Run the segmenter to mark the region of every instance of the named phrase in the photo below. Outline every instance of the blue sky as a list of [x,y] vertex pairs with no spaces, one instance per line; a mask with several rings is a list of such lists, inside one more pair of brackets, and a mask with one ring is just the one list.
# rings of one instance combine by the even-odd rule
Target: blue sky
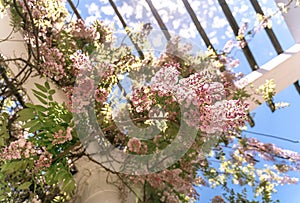
[[[300,97],[294,86],[290,86],[275,96],[275,102],[285,101],[290,103],[290,107],[272,113],[265,103],[251,113],[254,113],[255,127],[248,130],[296,140],[300,139],[300,127],[298,119],[300,108]],[[214,46],[218,50],[222,49],[227,40],[235,38],[216,0],[207,1],[205,0],[189,0],[191,5]],[[174,32],[185,38],[189,39],[199,47],[205,50],[204,44],[183,5],[181,0],[152,0],[163,20],[170,32]],[[116,31],[123,30],[119,20],[115,14],[107,0],[79,0],[79,10],[88,23],[96,19],[102,20],[109,24],[113,24]],[[138,22],[152,23],[155,30],[159,28],[145,1],[131,0],[125,1],[115,0],[119,10],[128,25],[133,27],[137,26]],[[256,35],[249,45],[259,66],[263,64],[277,55],[264,30]],[[249,27],[254,26],[256,15],[248,0],[226,0],[238,24],[240,24],[245,21],[249,22]],[[278,15],[272,19],[273,29],[281,44],[284,50],[292,46],[294,42],[281,16]],[[298,203],[300,198],[300,185],[289,185],[277,188],[279,192],[274,196],[282,201],[280,202]],[[281,147],[296,151],[300,153],[300,144],[295,144],[280,140],[254,135],[244,134],[259,138],[261,141],[274,143]],[[251,72],[248,64],[245,59],[241,50],[236,50],[231,54],[235,57],[240,59],[240,66],[235,70],[247,74]],[[200,189],[201,197],[200,203],[204,203],[208,202],[212,196],[217,195],[220,191],[207,188],[205,189]],[[276,5],[273,0],[259,0],[264,12],[267,14],[276,9]],[[263,42],[264,46],[260,46]]]
[[[264,133],[286,138],[293,140],[300,140],[300,127],[299,123],[300,107],[300,97],[293,84],[275,96],[275,101],[286,101],[290,103],[290,107],[276,111],[273,114],[266,105],[262,105],[255,110],[256,115],[255,117],[256,123],[255,127],[251,130]],[[286,202],[291,203],[299,203],[300,197],[300,184],[296,185],[291,185],[283,186],[278,188],[278,193],[275,197],[279,199],[284,203]],[[300,153],[300,143],[298,144],[288,142],[259,136],[256,137],[265,142],[270,142],[274,143],[283,148],[286,148]],[[300,174],[297,174],[297,177],[300,178]]]

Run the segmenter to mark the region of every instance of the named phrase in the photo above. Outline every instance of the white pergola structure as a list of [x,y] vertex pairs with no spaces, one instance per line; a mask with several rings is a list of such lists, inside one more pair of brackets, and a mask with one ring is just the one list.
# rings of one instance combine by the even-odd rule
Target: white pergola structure
[[[300,7],[290,10],[288,13],[283,14],[283,16],[291,34],[295,41],[294,45],[263,65],[257,70],[252,72],[236,83],[237,87],[244,87],[251,92],[250,87],[252,83],[255,89],[264,84],[266,80],[274,79],[276,86],[276,93],[278,93],[300,79],[300,28],[299,24],[300,18]],[[253,110],[258,107],[258,104],[250,100],[250,110]],[[276,0],[277,4],[278,3],[282,2],[287,4],[288,0]]]
[[[265,64],[258,69],[252,72],[236,83],[237,86],[244,87],[249,90],[249,84],[253,84],[254,88],[258,88],[262,84],[264,84],[267,79],[274,79],[276,83],[276,92],[279,92],[300,79],[300,28],[299,24],[300,20],[300,6],[283,15],[290,31],[295,41],[294,45]],[[94,163],[84,158],[77,160],[78,173],[75,176],[78,188],[75,200],[72,202],[85,203],[92,203],[97,202],[106,203],[119,203],[119,191],[117,187],[107,182],[107,177],[109,174]],[[26,57],[27,52],[21,33],[13,33],[9,40],[0,43],[0,53],[8,57]],[[31,89],[34,88],[34,83],[44,83],[46,79],[38,77],[32,77],[28,79],[24,86],[30,100],[34,103],[40,103],[33,95]],[[7,16],[0,20],[0,39],[6,38],[12,30],[8,16]],[[67,100],[66,99],[63,93],[53,85],[51,86],[56,89],[57,93],[54,99],[61,103]],[[8,67],[10,67],[13,74],[18,74],[18,69],[12,64]],[[250,101],[250,109],[253,110],[259,105]],[[135,202],[135,197],[131,194],[129,197],[127,202]],[[282,2],[286,3],[289,0],[276,0],[277,3]],[[119,179],[115,176],[111,175],[110,179]]]

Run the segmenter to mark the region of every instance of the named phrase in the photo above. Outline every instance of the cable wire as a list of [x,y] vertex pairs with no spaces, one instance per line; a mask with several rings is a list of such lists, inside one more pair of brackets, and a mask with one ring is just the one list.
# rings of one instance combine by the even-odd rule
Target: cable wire
[[243,130],[243,132],[249,133],[262,136],[273,138],[281,140],[286,141],[293,143],[300,143],[300,140],[293,140],[286,138],[281,137],[268,134],[256,132],[253,131]]

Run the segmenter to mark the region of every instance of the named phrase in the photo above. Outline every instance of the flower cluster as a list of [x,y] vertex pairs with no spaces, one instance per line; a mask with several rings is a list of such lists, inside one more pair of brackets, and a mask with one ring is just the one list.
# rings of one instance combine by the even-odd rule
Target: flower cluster
[[54,133],[53,138],[55,139],[52,142],[53,145],[62,144],[68,141],[71,141],[72,140],[72,136],[71,131],[72,133],[72,129],[71,127],[67,127],[66,132],[62,131],[64,130],[59,130],[58,132]]
[[109,91],[108,93],[107,89],[101,87],[97,89],[96,90],[94,96],[96,101],[102,104],[103,103],[106,101],[109,94]]
[[137,112],[149,111],[153,105],[161,98],[171,97],[173,99],[165,100],[169,104],[176,101],[180,104],[185,106],[187,110],[184,114],[186,116],[188,125],[198,128],[207,133],[220,132],[224,132],[230,129],[234,129],[240,126],[245,125],[245,121],[247,117],[248,105],[240,100],[225,100],[226,93],[222,84],[217,81],[213,81],[206,75],[201,72],[192,74],[188,77],[179,79],[180,75],[178,63],[177,66],[166,66],[161,68],[153,77],[150,85],[134,89],[131,99]]
[[254,138],[251,138],[247,139],[244,147],[242,151],[246,154],[252,154],[260,153],[260,156],[264,159],[268,161],[274,161],[278,158],[285,159],[295,163],[296,162],[300,161],[300,155],[292,151],[286,150],[284,150],[271,143],[263,143],[258,140]]
[[128,148],[129,151],[132,152],[140,154],[143,153],[147,152],[147,145],[143,145],[139,139],[137,138],[131,138],[128,142],[127,144]]
[[80,39],[84,39],[88,41],[89,42],[91,42],[99,38],[99,34],[96,29],[95,27],[87,27],[82,19],[80,19],[71,24],[71,29],[70,34],[75,38]]
[[150,86],[152,90],[157,91],[159,96],[161,96],[174,91],[174,89],[178,82],[180,73],[178,70],[179,66],[179,64],[175,64],[173,65],[168,65],[163,67],[158,71],[155,74],[151,80],[151,84]]
[[5,147],[2,152],[1,155],[1,159],[4,160],[12,160],[17,159],[28,158],[32,156],[36,155],[36,151],[34,147],[34,144],[30,142],[23,138],[22,138],[10,143],[10,145]]
[[212,112],[212,113],[209,119],[211,121],[210,125],[214,128],[218,129],[221,132],[228,132],[229,130],[233,130],[237,128],[245,125],[245,121],[247,120],[248,104],[243,102],[240,100],[225,100],[221,102],[217,102],[214,106],[209,106],[206,108],[207,112]]
[[42,66],[42,73],[49,77],[54,79],[58,81],[59,80],[63,79],[64,75],[66,75],[64,68],[65,58],[64,54],[58,49],[56,48],[50,48],[46,45],[42,45],[41,47],[40,45],[40,54],[43,56],[44,62]]
[[47,151],[45,147],[41,149],[36,148],[34,144],[24,138],[21,138],[13,142],[11,142],[9,146],[4,148],[0,156],[1,160],[5,160],[10,161],[15,160],[34,158],[39,158],[33,162],[36,170],[43,168],[49,168],[52,162],[52,154]]
[[150,87],[140,87],[142,88],[137,88],[133,90],[131,97],[131,100],[134,106],[136,111],[139,113],[145,111],[149,111],[154,103],[155,92],[151,91]]
[[45,168],[49,168],[51,166],[52,162],[52,157],[53,155],[46,150],[44,146],[41,151],[40,149],[37,153],[39,157],[38,160],[36,160],[34,164],[35,164],[35,170],[40,170]]
[[[123,175],[125,179],[130,179],[134,183],[138,185],[147,183],[149,185],[153,188],[153,192],[156,194],[154,199],[150,199],[153,201],[166,202],[174,203],[181,202],[183,196],[187,202],[193,202],[197,198],[197,194],[193,185],[194,183],[192,178],[186,175],[181,169],[177,168],[175,169],[166,169],[160,172],[156,173],[149,174],[144,176],[139,176]],[[180,194],[182,195],[178,195],[178,191]]]

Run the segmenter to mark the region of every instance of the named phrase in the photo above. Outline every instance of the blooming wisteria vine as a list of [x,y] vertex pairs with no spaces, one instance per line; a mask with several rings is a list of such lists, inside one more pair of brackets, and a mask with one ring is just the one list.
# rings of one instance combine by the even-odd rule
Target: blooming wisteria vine
[[[1,109],[0,120],[1,151],[0,182],[0,201],[9,202],[39,201],[44,202],[62,202],[71,200],[76,192],[76,185],[72,175],[76,172],[76,160],[84,155],[96,162],[95,156],[88,153],[86,149],[87,143],[91,141],[107,146],[111,146],[129,157],[157,156],[158,162],[146,167],[142,158],[140,165],[130,165],[130,158],[121,165],[132,169],[115,171],[98,161],[99,166],[116,175],[121,179],[119,188],[128,187],[132,193],[134,188],[141,187],[142,195],[136,194],[138,202],[195,202],[199,197],[194,186],[222,187],[229,195],[217,196],[211,202],[242,202],[252,198],[254,202],[273,202],[271,195],[275,190],[274,186],[298,182],[295,178],[287,176],[289,171],[299,171],[299,155],[293,152],[281,149],[272,144],[263,143],[253,138],[245,138],[240,135],[242,129],[250,120],[247,99],[251,96],[234,86],[234,81],[242,77],[231,70],[239,64],[238,60],[227,56],[235,48],[243,48],[247,42],[247,37],[270,25],[271,16],[259,16],[259,24],[249,32],[246,24],[242,25],[236,39],[228,41],[220,54],[209,51],[202,55],[191,53],[191,47],[181,44],[179,38],[172,38],[167,44],[166,49],[158,55],[148,51],[141,57],[134,55],[131,47],[123,44],[116,46],[116,39],[111,29],[103,22],[96,20],[91,26],[87,26],[82,18],[71,19],[64,0],[2,0],[0,4],[1,13],[8,12],[16,29],[21,31],[28,48],[29,59],[12,59],[1,56],[0,63],[1,67],[13,61],[24,66],[20,74],[26,79],[33,71],[50,79],[65,92],[69,103],[60,105],[52,99],[55,92],[48,83],[37,84],[33,92],[41,104],[32,104],[13,100],[18,112],[8,111],[6,107]],[[146,38],[151,33],[147,24],[138,34],[127,30],[136,45],[147,47]],[[263,100],[273,105],[273,83],[269,81],[270,85],[262,86],[256,93],[263,95]],[[91,120],[91,101],[97,125],[101,128],[104,137],[99,137]],[[231,187],[232,184],[239,184],[244,190],[235,192]],[[125,88],[119,83],[123,80],[130,80],[129,85]],[[166,149],[178,156],[172,157],[172,153],[159,156]],[[267,167],[259,165],[260,161],[268,163]],[[88,135],[83,135],[80,130],[88,130]],[[280,6],[281,11],[292,3]],[[9,87],[9,80],[0,81]],[[252,190],[253,197],[247,194],[247,190]],[[137,173],[142,165],[144,173]],[[185,153],[177,154],[177,148]],[[143,129],[150,129],[147,135]],[[171,143],[174,149],[167,148]],[[194,137],[188,134],[196,132]],[[167,160],[169,164],[160,163]],[[181,126],[189,130],[183,131]]]

